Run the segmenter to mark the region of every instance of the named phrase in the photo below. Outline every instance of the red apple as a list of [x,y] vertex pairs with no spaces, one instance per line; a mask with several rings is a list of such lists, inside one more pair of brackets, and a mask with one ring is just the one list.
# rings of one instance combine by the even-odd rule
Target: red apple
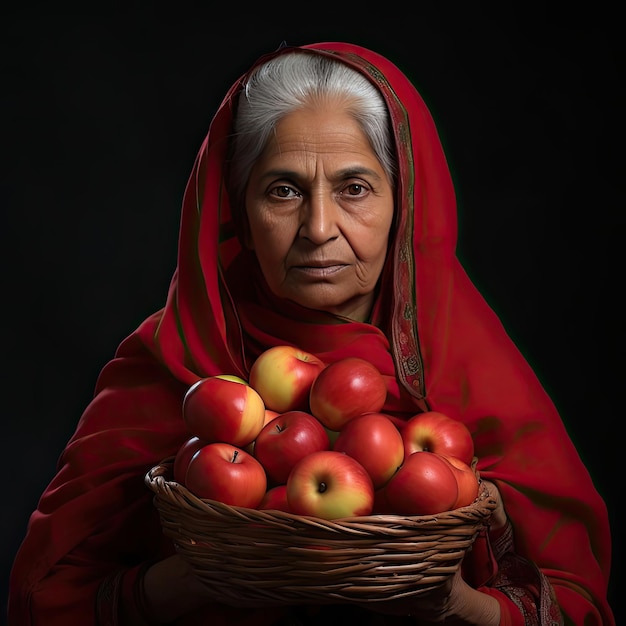
[[357,357],[348,357],[332,363],[318,374],[311,387],[309,398],[310,411],[316,417],[330,430],[340,431],[347,422],[360,414],[368,412],[380,412],[386,400],[387,390],[385,378],[374,365],[364,359]]
[[206,441],[230,443],[235,446],[244,447],[256,438],[263,426],[265,418],[265,407],[260,395],[249,385],[219,375],[199,380],[188,389],[183,399],[183,417],[190,433]]
[[264,496],[267,488],[267,478],[264,469],[257,459],[243,450],[231,444],[222,442],[215,442],[204,446],[194,454],[189,463],[186,476],[186,487],[197,497],[219,501],[227,505],[251,508],[257,508]]
[[279,415],[263,428],[257,437],[254,444],[254,455],[264,467],[267,474],[273,483],[277,484],[286,483],[289,473],[299,460],[310,453],[322,450],[328,450],[330,446],[329,438],[325,428],[315,417],[305,411],[289,411]]
[[326,365],[316,355],[290,345],[279,345],[267,349],[257,357],[251,368],[249,376],[249,383],[259,394],[268,408],[281,413],[293,410],[309,411],[309,393],[312,382]]
[[385,484],[402,464],[404,457],[404,446],[401,433],[391,420],[383,413],[366,413],[351,420],[343,426],[333,446],[333,450],[346,453],[361,463],[369,473],[376,490]]
[[416,451],[428,451],[456,457],[470,465],[474,455],[474,444],[471,432],[465,424],[443,413],[435,411],[429,411],[412,416],[401,430],[405,448],[405,458]]
[[456,501],[453,507],[454,509],[470,505],[474,502],[478,495],[479,485],[478,477],[472,467],[456,457],[446,455],[442,455],[453,467],[453,471],[457,480],[458,489],[459,493]]
[[294,466],[287,480],[287,498],[290,509],[296,514],[316,517],[327,520],[372,514],[374,499],[374,489],[372,481],[365,468],[354,458],[346,454],[331,450],[325,450],[312,453],[304,457]]
[[276,510],[286,512],[291,512],[287,499],[286,484],[280,484],[282,485],[277,485],[267,490],[261,502],[257,508],[261,510]]
[[431,515],[451,510],[454,506],[458,496],[458,488],[457,481],[450,463],[440,455],[433,452],[421,451],[404,458],[404,462],[385,487],[385,496],[392,510],[399,515]]
[[175,456],[173,466],[173,479],[180,484],[185,485],[186,483],[186,473],[190,460],[197,451],[209,442],[201,439],[195,436],[192,436],[185,442],[181,446]]

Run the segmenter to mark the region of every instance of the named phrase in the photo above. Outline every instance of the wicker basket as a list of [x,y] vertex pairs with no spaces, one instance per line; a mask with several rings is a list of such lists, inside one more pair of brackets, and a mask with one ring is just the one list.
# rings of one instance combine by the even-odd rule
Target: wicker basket
[[200,499],[171,479],[173,459],[167,459],[147,472],[145,483],[155,494],[154,501],[160,515],[163,530],[219,602],[245,607],[310,604],[366,603],[412,596],[443,584],[459,567],[464,555],[488,520],[495,506],[486,489],[481,487],[479,497],[472,505],[436,515],[420,516],[374,515],[330,521],[277,511],[266,511],[231,506],[212,500]]

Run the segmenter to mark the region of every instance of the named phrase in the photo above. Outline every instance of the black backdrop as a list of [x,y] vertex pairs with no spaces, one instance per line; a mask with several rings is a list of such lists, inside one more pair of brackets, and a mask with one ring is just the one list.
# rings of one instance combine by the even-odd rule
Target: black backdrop
[[[553,397],[609,509],[614,532],[615,563],[621,548],[616,507],[623,491],[623,440],[616,431],[624,410],[617,393],[623,388],[622,244],[624,225],[622,144],[619,135],[624,102],[623,67],[619,61],[613,16],[582,15],[572,23],[549,27],[520,15],[416,15],[410,21],[358,15],[295,27],[283,16],[270,21],[211,20],[201,15],[180,18],[147,12],[140,17],[101,18],[13,11],[2,19],[2,163],[1,174],[3,281],[3,403],[4,495],[0,519],[1,587],[4,600],[11,563],[39,494],[53,475],[56,460],[90,397],[96,376],[121,341],[145,317],[163,304],[175,262],[180,199],[195,155],[217,105],[233,80],[258,56],[286,41],[295,44],[326,40],[348,40],[374,48],[393,59],[416,83],[437,121],[457,187],[460,219],[459,252],[470,274],[501,318]],[[623,578],[614,565],[612,598]]]

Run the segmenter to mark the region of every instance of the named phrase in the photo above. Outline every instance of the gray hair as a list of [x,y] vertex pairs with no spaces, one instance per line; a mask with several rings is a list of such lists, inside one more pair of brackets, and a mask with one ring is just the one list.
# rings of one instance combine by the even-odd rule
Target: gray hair
[[390,182],[394,182],[397,166],[389,113],[382,95],[372,82],[359,72],[341,62],[323,55],[301,52],[281,54],[258,68],[248,79],[240,95],[234,118],[234,133],[231,139],[229,158],[229,189],[233,212],[237,214],[243,211],[245,191],[252,167],[261,154],[277,124],[285,115],[322,97],[340,98],[348,104],[349,110],[368,138],[374,151]]

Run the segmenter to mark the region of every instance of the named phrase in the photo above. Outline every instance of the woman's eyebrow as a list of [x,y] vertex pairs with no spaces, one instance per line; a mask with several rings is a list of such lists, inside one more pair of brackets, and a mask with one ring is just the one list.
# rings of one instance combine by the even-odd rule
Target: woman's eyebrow
[[[381,175],[373,169],[360,166],[351,166],[349,167],[340,169],[333,173],[332,178],[339,180],[355,177],[372,177],[381,181]],[[262,173],[260,179],[273,178],[281,178],[297,180],[304,178],[301,172],[294,170],[280,168],[272,168]]]

